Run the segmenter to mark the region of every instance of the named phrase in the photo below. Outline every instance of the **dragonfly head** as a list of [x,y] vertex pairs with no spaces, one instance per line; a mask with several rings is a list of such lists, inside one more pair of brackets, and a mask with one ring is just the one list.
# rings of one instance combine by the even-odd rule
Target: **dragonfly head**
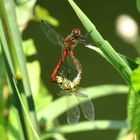
[[79,28],[74,28],[72,31],[71,35],[75,38],[77,39],[78,38],[81,36],[81,32]]
[[55,79],[57,84],[62,84],[63,80],[64,80],[62,76],[56,76],[56,78]]

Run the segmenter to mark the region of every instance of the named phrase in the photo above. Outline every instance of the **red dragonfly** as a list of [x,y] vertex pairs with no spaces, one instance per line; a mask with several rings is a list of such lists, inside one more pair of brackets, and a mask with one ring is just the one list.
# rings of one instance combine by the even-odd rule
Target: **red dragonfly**
[[[82,35],[80,29],[78,28],[74,28],[71,33],[71,34],[66,37],[65,39],[59,34],[52,29],[46,22],[42,20],[40,23],[42,29],[45,34],[50,42],[56,45],[57,45],[61,46],[62,50],[62,54],[60,59],[58,63],[53,71],[51,75],[51,81],[55,83],[56,82],[55,78],[59,68],[60,68],[60,66],[64,60],[68,55],[68,53],[73,61],[74,63],[74,57],[75,57],[73,53],[72,53],[76,45],[79,43],[85,44],[85,38],[86,38],[88,34]],[[77,63],[75,62],[74,66],[78,67],[79,64],[75,64]],[[79,68],[80,70],[80,67]]]
[[82,67],[80,63],[76,58],[73,51],[70,51],[70,55],[77,70],[77,74],[75,78],[73,80],[69,80],[63,73],[58,73],[55,78],[57,85],[62,89],[62,93],[67,96],[67,108],[68,106],[67,115],[67,120],[69,124],[73,124],[78,122],[80,117],[80,109],[87,120],[94,120],[95,113],[94,112],[94,107],[90,98],[87,94],[83,93],[80,92],[79,87],[82,76]]
[[[73,29],[70,35],[68,35],[65,39],[60,35],[53,30],[46,22],[42,21],[41,24],[41,26],[47,37],[53,44],[60,45],[62,48],[62,55],[57,65],[51,75],[51,81],[54,82],[59,85],[65,95],[67,95],[67,103],[68,107],[67,118],[68,123],[73,124],[73,123],[77,123],[79,121],[80,113],[79,107],[79,105],[81,109],[85,117],[89,120],[93,120],[94,118],[94,107],[88,95],[83,93],[79,92],[78,87],[79,87],[82,76],[82,67],[80,63],[76,58],[73,51],[78,42],[86,44],[85,43],[85,40],[84,40],[87,35],[83,36],[78,28]],[[77,70],[77,74],[75,78],[72,81],[70,80],[62,73],[57,74],[57,72],[64,60],[68,55],[69,55],[73,63]],[[74,102],[75,103],[77,104],[74,105]]]

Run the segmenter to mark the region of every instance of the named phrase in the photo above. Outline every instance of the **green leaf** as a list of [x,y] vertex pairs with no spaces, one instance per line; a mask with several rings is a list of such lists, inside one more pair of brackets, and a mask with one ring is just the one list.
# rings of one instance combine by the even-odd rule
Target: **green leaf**
[[[3,102],[3,87],[4,81],[3,83],[5,71],[4,61],[2,53],[0,55],[0,109],[1,109]],[[0,45],[0,47],[1,47],[1,46]]]
[[30,83],[33,96],[37,95],[39,93],[40,83],[40,66],[39,61],[35,60],[37,61],[35,61],[28,63],[27,64],[27,68],[29,75],[29,79]]
[[128,128],[129,127],[127,122],[126,121],[122,121],[112,120],[113,121],[107,120],[98,120],[94,121],[90,121],[80,122],[78,124],[72,125],[66,125],[55,128],[49,130],[48,132],[51,132],[44,135],[42,135],[41,139],[45,139],[53,136],[54,134],[55,136],[55,132],[58,132],[62,134],[74,133],[79,132],[93,130],[99,130],[114,129]]
[[128,110],[127,108],[128,112],[128,119],[130,123],[132,129],[135,133],[139,133],[140,131],[140,95],[134,93],[132,89],[129,93],[128,100]]
[[5,72],[5,68],[4,63],[3,54],[1,52],[0,57],[0,81],[3,82],[1,81],[3,76],[4,76]]
[[[7,120],[4,114],[5,109],[6,111],[5,105],[6,107],[6,98],[7,100],[6,96],[3,95],[5,95],[3,91],[3,89],[5,82],[5,71],[4,60],[2,52],[0,52],[0,136],[2,140],[7,139],[7,134],[5,130],[7,129],[6,123],[7,124],[6,122]],[[0,50],[1,48],[1,43],[0,45]]]
[[[6,123],[7,125],[6,121],[7,121],[4,116],[3,114],[4,110],[5,109],[1,110],[3,109],[0,109],[0,134],[1,140],[3,140],[7,139],[7,134],[5,130],[7,129]],[[0,88],[1,88],[1,87],[0,86]]]
[[137,63],[132,59],[127,56],[123,55],[119,53],[118,53],[120,56],[130,68],[132,70],[136,69],[139,65],[137,64],[139,63]]
[[44,20],[48,22],[49,23],[54,26],[58,26],[59,24],[58,20],[53,17],[50,15],[48,10],[38,5],[36,5],[35,8],[35,18],[38,20]]
[[136,0],[136,3],[137,9],[140,13],[140,0]]
[[[38,110],[42,108],[52,101],[52,97],[49,93],[49,92],[46,88],[44,84],[42,82],[40,78],[40,65],[39,61],[35,60],[27,62],[27,68],[29,76],[30,83],[32,91],[35,101],[36,110]],[[36,55],[37,53],[37,49],[36,51],[35,45],[32,39],[27,39],[29,40],[23,41],[23,48],[26,55],[28,61],[28,57],[30,57],[31,59],[31,57]]]
[[[24,115],[26,119],[25,118],[26,124],[27,122],[30,128],[30,131],[31,129],[34,135],[30,136],[33,138],[39,140],[40,139],[38,134],[37,131],[33,125],[32,120],[30,117],[27,109],[23,98],[22,99],[23,94],[21,97],[21,93],[20,95],[17,85],[16,84],[16,82],[14,78],[12,80],[15,91],[17,94],[16,94],[19,100],[20,104],[22,107],[24,114]],[[27,132],[29,128],[26,128],[26,130]]]
[[88,32],[90,32],[89,37],[90,35],[91,39],[95,45],[96,46],[101,49],[103,53],[107,58],[112,65],[119,73],[128,85],[130,85],[130,77],[132,72],[130,68],[129,67],[118,54],[109,43],[109,42],[105,40],[97,30],[93,23],[89,20],[89,19],[75,3],[73,0],[68,0],[68,1],[74,10],[80,20],[87,31]]
[[89,121],[81,122],[77,124],[73,125],[66,125],[56,128],[53,129],[53,131],[64,133],[72,133],[82,131],[96,130],[100,129],[98,130],[114,129],[128,128],[129,127],[127,122],[125,121],[119,121],[115,120],[117,121],[113,120],[115,121],[111,120],[112,121],[108,120],[98,120],[94,121]]
[[127,140],[130,134],[131,136],[132,132],[130,132],[130,128],[129,127],[127,128],[122,128],[119,133],[116,139],[117,140]]
[[134,70],[131,77],[131,81],[132,87],[136,94],[137,92],[140,96],[140,65],[138,68]]
[[44,84],[42,83],[44,82],[40,82],[40,88],[38,93],[36,97],[35,98],[35,103],[37,112],[38,111],[42,109],[52,102],[52,96],[46,88]]
[[37,49],[36,51],[35,45],[33,41],[33,39],[29,39],[27,40],[22,42],[23,46],[24,54],[25,52],[26,56],[29,56],[37,54]]
[[15,107],[13,106],[11,106],[10,109],[8,120],[9,124],[8,122],[8,139],[11,140],[19,139],[20,140],[24,140],[24,138],[21,127],[19,118],[17,117],[18,115],[18,113]]
[[[4,31],[2,32],[6,33],[6,39],[5,39],[8,45],[3,44],[3,51],[6,47],[10,54],[10,58],[6,57],[9,65],[9,58],[12,62],[12,67],[14,67],[14,71],[12,71],[12,75],[13,77],[10,77],[9,79],[14,77],[14,79],[16,76],[17,82],[22,81],[22,84],[18,85],[19,90],[25,93],[22,95],[25,97],[24,99],[26,107],[27,110],[28,108],[28,113],[30,116],[32,123],[36,129],[37,130],[39,130],[36,118],[33,99],[31,89],[29,82],[28,73],[27,73],[25,56],[23,52],[22,45],[21,35],[18,29],[18,28],[15,12],[15,7],[14,2],[13,0],[3,1],[5,0],[0,0],[0,14],[2,22],[2,25],[0,26],[4,25]],[[28,130],[28,136],[31,138],[29,139],[33,139],[31,130],[29,129]],[[26,123],[26,127],[30,128],[29,127],[29,125],[30,124]],[[15,93],[14,90],[13,93]],[[10,69],[12,70],[12,68]]]
[[[139,65],[137,65],[139,64],[135,62],[135,61],[128,57],[119,53],[118,54],[125,62],[130,68],[132,70],[136,69]],[[101,49],[91,45],[87,45],[86,47],[91,49],[97,52],[98,53],[109,62],[111,63],[109,59],[105,56]]]
[[[97,86],[85,88],[79,92],[87,91],[85,92],[93,99],[105,96],[119,94],[123,94],[128,92],[128,87],[123,85],[99,85],[101,86]],[[42,109],[39,111],[38,111],[37,115],[39,119],[44,118],[46,118],[48,123],[48,121],[51,121],[53,120],[62,114],[67,111],[68,107],[67,109],[66,101],[66,97],[62,96],[64,97],[61,97],[51,103],[43,109]],[[76,105],[76,104],[77,103],[73,104],[73,106]]]
[[140,57],[136,57],[136,63],[140,65]]
[[[33,94],[33,96],[37,95],[38,92],[39,94],[40,82],[40,65],[39,61],[35,60],[31,61],[30,63],[30,61],[26,64],[29,77],[30,84],[31,86],[31,90]],[[27,39],[29,40],[23,41],[23,49],[25,53],[27,58],[30,57],[35,56],[37,54],[37,50],[36,49],[34,43],[32,39]]]

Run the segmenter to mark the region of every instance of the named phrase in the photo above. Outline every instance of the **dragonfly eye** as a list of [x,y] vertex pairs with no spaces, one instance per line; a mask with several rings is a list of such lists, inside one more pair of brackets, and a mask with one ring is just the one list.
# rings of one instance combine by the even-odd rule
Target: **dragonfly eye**
[[79,38],[81,36],[81,32],[79,28],[74,28],[72,31],[72,36],[76,38]]

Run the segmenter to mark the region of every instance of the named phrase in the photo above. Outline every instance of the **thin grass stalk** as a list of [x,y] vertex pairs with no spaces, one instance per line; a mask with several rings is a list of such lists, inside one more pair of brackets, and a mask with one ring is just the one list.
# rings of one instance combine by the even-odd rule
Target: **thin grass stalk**
[[78,124],[72,125],[65,125],[52,129],[54,130],[49,130],[50,133],[49,133],[42,135],[41,140],[44,140],[48,138],[54,137],[54,135],[58,133],[65,134],[75,133],[80,132],[92,130],[92,131],[95,130],[104,130],[111,129],[118,130],[116,129],[128,128],[129,130],[129,126],[127,122],[126,121],[114,120],[97,120],[93,121],[89,121],[79,122]]
[[[16,107],[18,111],[19,116],[16,117],[18,117],[20,121],[19,127],[19,129],[21,125],[23,135],[25,140],[28,139],[27,132],[25,125],[25,121],[23,117],[24,116],[23,113],[22,109],[21,104],[18,99],[16,92],[15,94],[13,94],[15,102],[14,103],[14,104]],[[10,64],[9,66],[7,59],[8,61],[6,54],[4,50],[5,46],[4,48],[2,44],[1,45],[1,40],[0,43],[1,48],[2,46],[2,51],[4,58],[6,70],[6,72],[8,76],[8,78],[10,82],[11,87],[13,92],[15,91],[14,84],[15,83],[13,83],[11,78],[15,77],[14,76],[10,67]],[[1,29],[1,25],[0,27]]]
[[[23,86],[22,79],[20,82],[19,80],[15,82],[14,83],[13,79],[17,80],[15,78],[14,71],[12,70],[13,68],[12,63],[9,63],[8,61],[8,57],[6,56],[10,56],[10,55],[7,49],[5,48],[8,47],[6,40],[4,36],[4,32],[2,29],[1,19],[0,21],[0,30],[2,34],[1,33],[1,38],[0,42],[2,47],[2,52],[4,56],[5,63],[7,75],[10,82],[10,83],[14,98],[14,104],[18,111],[19,116],[16,117],[19,117],[20,122],[21,126],[23,132],[19,132],[22,133],[23,133],[24,137],[25,140],[39,139],[39,136],[38,136],[36,131],[33,126],[32,127],[31,120],[30,121],[29,116],[27,116],[27,111],[25,115],[25,110],[26,104],[25,106],[26,100],[26,99],[23,93]],[[20,92],[17,91],[17,87],[19,88]],[[21,105],[21,99],[22,99],[24,103],[22,103]],[[19,96],[21,97],[19,100]],[[3,42],[4,46],[2,44]],[[34,136],[35,134],[35,138]],[[24,107],[23,105],[24,104]]]
[[[15,15],[14,5],[12,0],[1,0],[0,3],[0,14],[6,35],[6,39],[8,46],[7,50],[8,49],[10,53],[11,57],[9,55],[8,61],[12,61],[11,62],[14,67],[13,74],[17,81],[22,81],[23,84],[18,87],[21,90],[19,91],[23,91],[25,97],[26,94],[26,96],[24,101],[25,103],[27,111],[28,110],[30,118],[35,129],[39,132],[38,123],[37,123],[35,111],[33,99],[31,92],[31,90],[27,73],[26,67],[26,63],[22,48],[21,41],[21,39],[17,26]],[[26,123],[28,129],[28,133],[31,132],[31,131],[28,126],[30,124]],[[34,137],[30,136],[31,139],[34,139],[32,138]],[[26,119],[25,117],[24,119]]]

